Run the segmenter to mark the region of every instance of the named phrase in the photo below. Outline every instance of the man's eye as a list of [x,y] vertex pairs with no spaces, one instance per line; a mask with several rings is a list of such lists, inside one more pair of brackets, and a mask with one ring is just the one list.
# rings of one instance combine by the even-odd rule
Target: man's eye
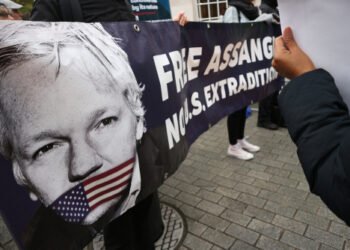
[[46,153],[55,148],[59,146],[58,145],[54,143],[49,143],[51,144],[48,144],[44,146],[39,149],[34,153],[33,158],[34,160]]
[[103,119],[98,123],[97,128],[102,128],[110,125],[117,121],[119,119],[116,117],[109,117],[104,119]]

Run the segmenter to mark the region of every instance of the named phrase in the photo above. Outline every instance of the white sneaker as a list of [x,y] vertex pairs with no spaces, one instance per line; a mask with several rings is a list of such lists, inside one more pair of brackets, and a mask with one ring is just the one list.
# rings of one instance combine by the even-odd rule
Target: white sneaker
[[238,140],[238,144],[244,149],[250,152],[258,152],[260,149],[260,147],[256,145],[250,143],[245,139],[241,139],[243,140]]
[[235,157],[242,160],[249,160],[254,158],[254,155],[244,150],[239,143],[234,144],[236,145],[229,145],[227,152],[228,155],[231,156]]

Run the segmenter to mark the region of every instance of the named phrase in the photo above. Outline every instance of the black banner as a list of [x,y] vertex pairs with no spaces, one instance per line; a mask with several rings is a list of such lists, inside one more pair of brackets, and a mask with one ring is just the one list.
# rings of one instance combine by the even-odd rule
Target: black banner
[[279,32],[279,27],[266,23],[228,24],[190,23],[184,27],[172,22],[150,23],[136,22],[91,24],[73,23],[35,23],[8,22],[0,24],[0,111],[0,149],[5,158],[0,161],[0,188],[1,213],[20,247],[35,249],[55,246],[58,250],[70,246],[82,247],[111,220],[122,214],[138,202],[156,190],[178,167],[185,158],[190,146],[201,134],[227,115],[269,95],[281,88],[282,80],[271,66],[274,38]]

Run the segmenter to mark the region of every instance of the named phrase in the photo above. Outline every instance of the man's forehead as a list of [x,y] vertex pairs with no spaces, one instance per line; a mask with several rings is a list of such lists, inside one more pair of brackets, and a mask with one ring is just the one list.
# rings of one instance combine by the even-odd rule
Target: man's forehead
[[39,58],[34,60],[28,61],[15,65],[12,69],[7,72],[1,81],[0,87],[1,99],[13,100],[18,101],[22,98],[24,93],[29,94],[33,92],[40,91],[40,89],[44,84],[48,84],[53,83],[54,79],[55,79],[54,68],[46,63],[45,67],[43,62],[38,62],[44,58]]

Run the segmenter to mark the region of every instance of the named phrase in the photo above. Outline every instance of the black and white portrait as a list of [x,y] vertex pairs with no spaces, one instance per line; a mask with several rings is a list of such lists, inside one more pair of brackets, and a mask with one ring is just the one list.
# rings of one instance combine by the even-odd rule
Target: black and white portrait
[[144,109],[141,102],[142,89],[138,84],[131,68],[126,54],[120,47],[116,39],[106,32],[100,24],[26,22],[1,24],[0,57],[0,148],[2,154],[12,162],[13,172],[17,183],[27,188],[32,200],[39,199],[43,205],[53,210],[66,221],[86,225],[92,225],[106,215],[111,219],[121,214],[134,205],[141,186],[140,172],[136,150],[136,142],[142,137],[144,130]]

